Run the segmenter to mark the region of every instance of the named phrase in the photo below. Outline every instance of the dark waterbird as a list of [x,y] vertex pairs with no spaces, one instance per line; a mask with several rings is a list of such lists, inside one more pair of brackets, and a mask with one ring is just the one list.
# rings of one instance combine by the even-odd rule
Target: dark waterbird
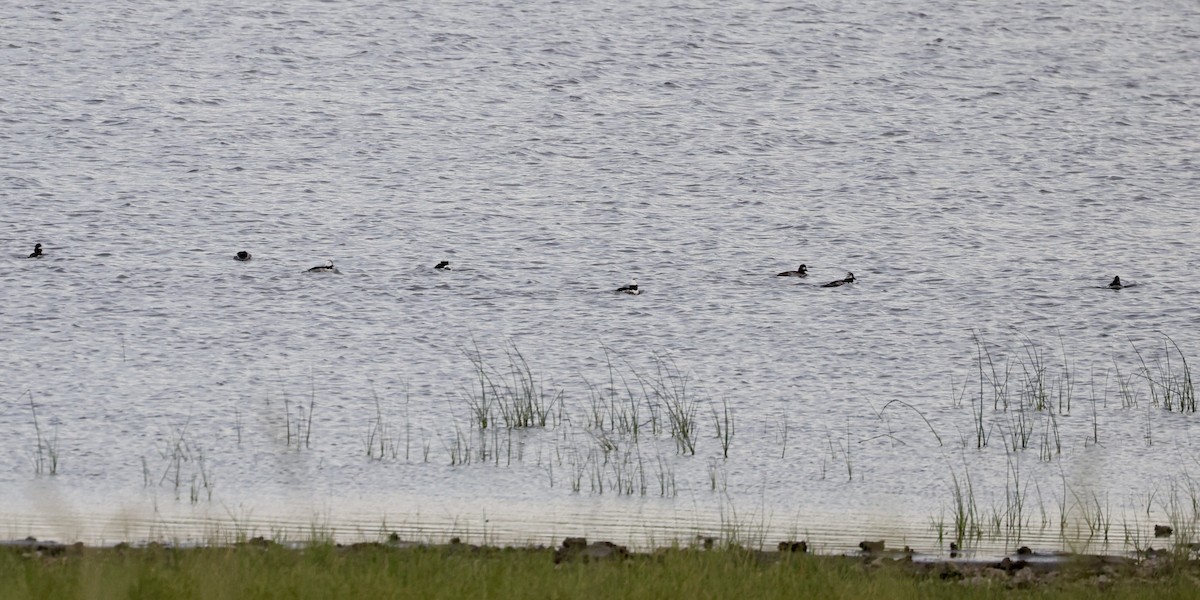
[[1106,286],[1111,289],[1118,290],[1128,286],[1123,285],[1119,277],[1120,276],[1115,276],[1111,283]]
[[318,272],[338,272],[334,265],[333,260],[327,260],[327,264],[310,268],[306,271],[311,273]]
[[237,261],[245,262],[250,261],[252,257],[251,254],[244,250],[237,252],[234,258]]
[[34,250],[27,258],[40,258],[43,256],[42,247],[41,243],[36,243]]
[[847,272],[847,273],[844,279],[832,281],[822,285],[821,287],[836,287],[855,282],[855,278],[853,272]]
[[449,261],[440,261],[434,268],[437,270],[451,270],[450,263]]
[[639,295],[640,292],[636,278],[633,278],[630,284],[617,288],[615,291],[619,293],[623,293],[633,295]]
[[777,276],[784,277],[807,277],[807,268],[805,264],[800,264],[797,270],[791,271],[786,271],[778,273]]

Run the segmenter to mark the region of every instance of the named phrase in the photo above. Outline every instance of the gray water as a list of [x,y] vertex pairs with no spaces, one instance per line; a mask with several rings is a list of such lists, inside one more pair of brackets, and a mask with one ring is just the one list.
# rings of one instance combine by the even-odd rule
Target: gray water
[[[213,538],[233,534],[438,537],[545,542],[573,533],[644,544],[711,534],[741,539],[803,537],[834,550],[876,536],[937,552],[936,522],[952,519],[954,482],[970,480],[981,511],[1011,519],[1015,485],[1025,499],[1023,537],[1054,548],[1078,542],[1082,534],[1060,535],[1060,515],[1077,527],[1101,505],[1117,552],[1123,532],[1176,518],[1168,498],[1187,498],[1197,462],[1192,414],[1155,407],[1154,381],[1182,381],[1181,358],[1199,357],[1197,155],[1200,10],[1190,1],[1115,2],[521,2],[104,2],[10,4],[0,22],[1,338],[6,367],[0,406],[0,537],[46,536],[93,541]],[[515,348],[556,407],[548,427],[508,430],[497,414],[481,434],[471,412],[477,350],[488,373],[501,379]],[[697,412],[694,456],[672,440],[660,400],[645,385],[683,385]],[[590,421],[592,399],[612,391],[633,392],[643,430],[637,441]],[[1050,408],[1036,409],[1019,389],[1032,373],[1052,390]],[[727,459],[716,432],[727,405],[735,425]],[[1014,408],[997,407],[995,389],[1008,380]],[[773,276],[807,263],[808,279]],[[643,295],[614,294],[635,276]],[[331,259],[340,274],[304,272]],[[820,288],[852,270],[854,285]],[[1134,287],[1107,290],[1114,274]],[[38,241],[46,255],[25,258]]]

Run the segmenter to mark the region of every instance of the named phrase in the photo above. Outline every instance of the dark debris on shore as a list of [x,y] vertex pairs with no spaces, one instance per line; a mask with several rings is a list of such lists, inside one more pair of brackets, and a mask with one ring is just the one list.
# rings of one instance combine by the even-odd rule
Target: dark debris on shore
[[[774,550],[755,550],[736,545],[718,545],[713,537],[699,537],[694,545],[662,548],[648,552],[638,552],[608,541],[589,542],[585,537],[566,537],[558,547],[534,546],[505,547],[468,544],[455,537],[444,545],[404,541],[394,533],[384,542],[366,542],[332,545],[339,553],[429,551],[486,556],[498,553],[527,553],[531,556],[548,555],[555,565],[654,560],[675,553],[722,553],[765,567],[802,557],[806,560],[847,561],[869,572],[880,570],[898,570],[913,577],[958,582],[965,585],[1003,585],[1013,587],[1049,585],[1057,582],[1089,580],[1102,589],[1119,580],[1154,580],[1187,572],[1200,578],[1200,560],[1195,559],[1195,550],[1189,547],[1180,552],[1149,548],[1133,557],[1053,553],[1039,554],[1026,547],[999,560],[953,559],[920,554],[908,547],[888,550],[883,541],[863,541],[857,554],[826,555],[810,554],[807,542],[790,540],[780,541]],[[150,542],[139,547],[124,543],[108,547],[89,547],[80,542],[67,544],[28,537],[20,540],[0,541],[0,551],[13,551],[26,557],[60,560],[81,556],[87,553],[186,552],[203,546],[179,546]],[[287,546],[260,536],[233,543],[233,548],[302,553],[308,545]]]

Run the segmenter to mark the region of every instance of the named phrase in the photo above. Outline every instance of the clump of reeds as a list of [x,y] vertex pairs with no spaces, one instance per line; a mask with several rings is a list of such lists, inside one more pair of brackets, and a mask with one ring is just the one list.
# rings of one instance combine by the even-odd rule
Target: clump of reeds
[[[404,461],[410,461],[414,441],[413,425],[409,418],[408,406],[411,399],[406,388],[404,392],[404,407],[402,428],[394,424],[394,404],[389,403],[386,407],[376,392],[372,383],[371,387],[374,409],[370,420],[362,437],[363,448],[368,459],[378,461],[388,458],[395,460],[402,457]],[[427,462],[431,444],[422,427],[420,444],[417,449],[421,451],[423,460]]]
[[715,404],[711,404],[712,415],[712,419],[717,438],[720,444],[722,451],[722,455],[727,459],[729,455],[729,449],[733,438],[735,426],[734,413],[730,406],[727,398],[722,397],[721,406],[721,410],[719,413]]
[[[156,485],[170,484],[174,491],[176,500],[180,500],[185,483],[188,484],[189,500],[194,504],[199,502],[203,496],[207,501],[211,501],[216,483],[213,471],[203,446],[187,437],[191,422],[190,417],[181,424],[172,426],[164,441],[158,448],[158,453],[163,462],[163,469]],[[143,455],[141,459],[144,485],[149,486],[153,480],[148,462]],[[185,468],[185,465],[194,465],[194,468]]]
[[646,408],[649,414],[648,424],[652,435],[659,433],[656,405],[647,401],[647,388],[645,382],[636,376],[636,371],[631,369],[634,374],[631,380],[638,384],[637,389],[630,383],[631,379],[624,374],[614,363],[613,354],[607,346],[602,346],[605,356],[607,380],[607,386],[603,389],[593,384],[585,378],[584,382],[589,392],[589,403],[586,420],[590,428],[602,431],[606,430],[636,441],[642,432],[642,408]]
[[655,367],[654,376],[643,377],[643,382],[652,390],[655,399],[663,408],[666,414],[671,436],[675,441],[680,452],[695,455],[696,417],[698,401],[690,386],[690,377],[688,373],[680,369],[671,357],[656,353],[654,357]]
[[[1061,454],[1062,444],[1056,415],[1069,413],[1076,390],[1075,376],[1063,341],[1062,364],[1055,370],[1043,348],[1028,337],[1022,337],[1021,350],[995,357],[989,345],[977,331],[972,333],[976,348],[976,371],[978,375],[978,392],[972,402],[976,448],[987,447],[994,429],[999,430],[1007,448],[1015,451],[1028,450],[1035,439],[1040,440],[1039,455],[1042,460],[1048,461]],[[988,423],[987,402],[992,404],[991,414],[1000,414],[999,422]],[[1040,422],[1041,436],[1035,435]]]
[[961,481],[957,473],[951,471],[952,485],[952,505],[951,510],[954,538],[957,547],[965,548],[969,542],[982,538],[983,532],[979,510],[976,502],[974,490],[969,473],[965,469]]
[[1141,365],[1138,375],[1146,381],[1152,405],[1167,410],[1177,410],[1181,412],[1196,412],[1196,399],[1193,381],[1185,355],[1174,340],[1165,334],[1160,334],[1164,337],[1162,357],[1154,361],[1153,368],[1147,362],[1141,351],[1135,344],[1131,343]]
[[35,474],[39,475],[43,474],[56,475],[59,464],[59,457],[58,434],[57,426],[55,427],[53,437],[44,437],[40,424],[33,396],[32,390],[27,390],[32,417],[35,430],[36,443],[33,458]]
[[465,396],[476,426],[480,429],[487,429],[493,422],[494,411],[498,411],[506,427],[513,428],[546,427],[557,408],[561,409],[563,391],[547,391],[515,344],[511,340],[505,351],[508,365],[498,370],[487,363],[477,346],[465,352],[475,371],[475,384]]
[[369,425],[363,440],[365,451],[368,458],[374,460],[384,460],[389,440],[389,423],[385,415],[379,398],[372,384],[372,395],[374,400],[375,414],[373,419]]
[[659,485],[659,496],[672,498],[677,495],[677,489],[674,470],[670,463],[665,460],[661,455],[656,456],[657,467],[656,475]]
[[296,449],[311,448],[311,436],[315,406],[315,378],[310,372],[310,396],[307,409],[302,401],[295,403],[295,414],[293,414],[293,404],[285,387],[282,392],[283,398],[285,445],[290,449],[294,443]]

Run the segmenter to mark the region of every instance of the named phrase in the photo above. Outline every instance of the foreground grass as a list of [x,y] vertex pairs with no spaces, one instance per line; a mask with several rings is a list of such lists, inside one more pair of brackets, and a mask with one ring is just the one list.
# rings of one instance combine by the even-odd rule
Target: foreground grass
[[477,549],[465,545],[401,549],[378,545],[343,548],[321,544],[298,550],[274,547],[72,549],[56,556],[0,548],[0,599],[130,598],[166,599],[345,598],[679,598],[974,598],[1197,598],[1199,571],[1193,563],[1176,563],[1152,573],[1131,567],[1120,573],[1089,567],[1066,567],[1056,575],[1025,582],[999,571],[982,576],[975,572],[947,577],[943,567],[917,567],[903,562],[877,561],[873,564],[854,558],[802,555],[768,556],[736,549],[712,551],[675,550],[599,561],[568,560],[556,565],[553,550]]

